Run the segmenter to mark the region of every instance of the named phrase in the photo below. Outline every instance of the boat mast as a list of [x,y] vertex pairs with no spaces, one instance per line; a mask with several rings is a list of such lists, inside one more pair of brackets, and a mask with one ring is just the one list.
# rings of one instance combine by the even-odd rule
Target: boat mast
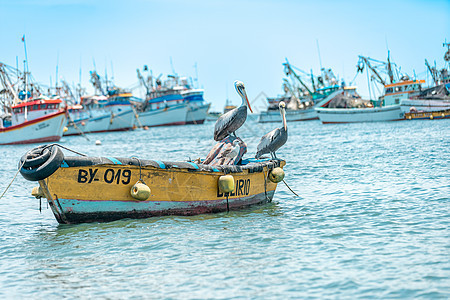
[[433,81],[436,84],[434,85],[438,85],[438,81],[436,71],[436,69],[431,67],[428,62],[426,58],[425,61],[425,65],[427,66],[428,70],[432,77]]
[[[24,44],[25,59],[24,64],[24,75],[25,93],[25,102],[29,101],[28,100],[28,71],[29,73],[28,66],[27,52],[26,48],[25,35],[23,35],[22,40]],[[27,119],[27,106],[25,106],[25,116],[24,114],[25,122]]]
[[360,71],[362,72],[364,68],[364,64],[372,71],[378,80],[383,86],[387,84],[386,83],[385,81],[380,75],[374,67],[370,64],[370,60],[371,60],[375,61],[372,59],[367,57],[367,58],[363,56],[359,56],[359,60],[363,63],[362,67],[360,62],[358,65],[358,71]]
[[[146,90],[146,96],[149,96],[150,92],[150,88],[148,84],[143,77],[139,69],[136,69],[137,75],[138,78],[141,84]],[[145,67],[144,65],[144,71],[145,69],[146,65]]]
[[285,68],[286,77],[287,76],[289,76],[291,74],[298,80],[303,87],[307,90],[310,95],[312,95],[312,93],[310,89],[308,87],[294,71],[289,63],[287,59],[286,58],[286,63],[283,64]]

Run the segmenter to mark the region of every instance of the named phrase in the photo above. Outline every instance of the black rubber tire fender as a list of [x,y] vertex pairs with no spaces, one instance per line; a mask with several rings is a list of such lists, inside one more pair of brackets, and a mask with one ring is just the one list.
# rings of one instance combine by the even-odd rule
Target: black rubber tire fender
[[28,168],[29,168],[41,165],[47,160],[50,158],[50,154],[51,154],[48,146],[46,145],[41,145],[43,146],[36,147],[29,151],[21,158],[19,166],[23,163],[23,167]]
[[[43,156],[45,156],[45,149],[49,149],[50,155],[47,160],[45,160],[42,164],[30,167],[23,166],[20,170],[21,175],[26,179],[32,181],[37,181],[45,179],[51,175],[60,167],[62,162],[64,158],[64,155],[62,151],[57,145],[53,145],[40,150]],[[26,156],[25,154],[20,161],[20,165],[25,162]],[[30,151],[39,151],[38,147]],[[39,157],[33,158],[38,160]]]

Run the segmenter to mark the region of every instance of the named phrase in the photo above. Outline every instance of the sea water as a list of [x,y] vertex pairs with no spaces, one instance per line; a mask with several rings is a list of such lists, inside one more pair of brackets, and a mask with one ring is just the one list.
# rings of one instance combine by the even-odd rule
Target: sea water
[[[450,298],[450,169],[449,164],[450,120],[434,120],[335,125],[323,125],[318,121],[288,123],[288,143],[277,152],[278,157],[287,160],[285,181],[300,197],[295,196],[283,183],[279,184],[272,203],[232,212],[185,217],[169,216],[135,220],[129,219],[106,223],[90,223],[75,225],[59,225],[44,201],[39,212],[39,201],[31,196],[31,189],[37,184],[25,180],[19,174],[0,202],[0,298],[60,299],[64,298],[135,299],[260,299],[337,298],[341,299]],[[200,125],[153,128],[146,130],[87,135],[88,140],[81,136],[63,137],[61,145],[91,156],[137,157],[141,158],[174,161],[205,157],[213,145],[213,121]],[[4,191],[16,173],[19,157],[36,145],[1,146],[0,166],[2,178],[0,192]],[[249,120],[237,133],[248,145],[247,157],[253,157],[260,137],[281,124],[262,124]]]

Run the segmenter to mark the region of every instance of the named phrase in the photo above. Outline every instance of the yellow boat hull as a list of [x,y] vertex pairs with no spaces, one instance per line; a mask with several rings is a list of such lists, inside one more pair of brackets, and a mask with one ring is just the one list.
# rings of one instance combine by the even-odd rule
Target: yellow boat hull
[[[172,163],[134,159],[114,158],[65,157],[59,168],[47,178],[39,181],[43,196],[47,199],[58,222],[63,223],[72,223],[110,221],[125,218],[142,218],[165,215],[193,215],[207,213],[213,213],[239,209],[251,205],[268,202],[272,200],[277,184],[269,180],[269,172],[276,167],[284,167],[285,161],[279,160],[266,160],[249,162],[242,166],[222,166],[214,167],[184,162],[176,162]],[[144,182],[150,189],[150,196],[145,200],[139,200],[133,197],[131,193],[132,188],[139,181]],[[228,193],[221,192],[218,186],[219,177],[227,174],[232,175],[234,182],[234,190]]]

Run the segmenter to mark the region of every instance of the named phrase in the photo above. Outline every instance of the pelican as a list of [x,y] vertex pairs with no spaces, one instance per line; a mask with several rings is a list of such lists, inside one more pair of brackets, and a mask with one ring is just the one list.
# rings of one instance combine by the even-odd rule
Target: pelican
[[288,137],[287,130],[287,124],[285,114],[285,104],[282,100],[279,104],[280,113],[282,117],[283,127],[274,129],[262,137],[257,147],[257,150],[255,158],[260,158],[263,154],[270,153],[273,159],[276,159],[275,151],[276,151],[282,146],[286,143]]
[[236,136],[235,131],[241,127],[244,123],[247,117],[247,106],[252,113],[252,110],[246,94],[245,89],[243,82],[239,81],[235,81],[234,85],[238,94],[239,94],[242,99],[242,103],[240,107],[234,109],[222,115],[217,121],[215,125],[214,134],[214,140],[219,141],[223,139],[232,133]]
[[232,148],[224,151],[224,157],[230,161],[237,157],[240,151],[240,144],[238,139],[237,139],[233,141]]

